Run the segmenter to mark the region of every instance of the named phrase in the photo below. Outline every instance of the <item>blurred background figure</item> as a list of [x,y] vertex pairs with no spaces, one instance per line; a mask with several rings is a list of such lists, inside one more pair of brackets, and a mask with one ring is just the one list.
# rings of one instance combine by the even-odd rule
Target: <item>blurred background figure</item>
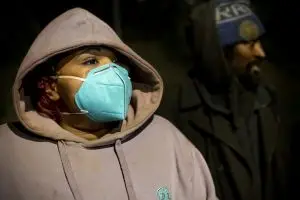
[[179,116],[176,123],[183,132],[197,147],[204,154],[214,178],[219,198],[228,200],[267,199],[286,199],[288,194],[287,189],[288,176],[287,171],[289,160],[289,145],[287,141],[288,135],[281,125],[279,116],[277,95],[273,87],[264,81],[262,70],[266,62],[266,55],[261,40],[265,33],[265,28],[255,13],[251,10],[249,2],[244,0],[235,1],[229,0],[218,0],[199,4],[191,10],[191,39],[190,46],[193,53],[194,67],[189,73],[190,81],[186,81],[180,91],[179,104]]

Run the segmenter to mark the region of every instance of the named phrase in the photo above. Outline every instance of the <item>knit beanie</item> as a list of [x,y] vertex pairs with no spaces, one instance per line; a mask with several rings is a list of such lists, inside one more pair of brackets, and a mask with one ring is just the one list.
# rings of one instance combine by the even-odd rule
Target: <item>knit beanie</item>
[[257,39],[264,34],[265,30],[261,22],[258,18],[250,8],[249,2],[245,0],[216,0],[215,18],[221,45],[223,47],[241,42],[248,42]]

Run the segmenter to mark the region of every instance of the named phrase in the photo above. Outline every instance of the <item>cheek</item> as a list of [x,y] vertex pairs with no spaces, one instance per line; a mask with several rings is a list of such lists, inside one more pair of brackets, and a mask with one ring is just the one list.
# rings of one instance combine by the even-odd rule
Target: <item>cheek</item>
[[234,58],[235,62],[234,60],[235,65],[242,69],[244,69],[249,62],[253,61],[253,58],[250,53],[246,50],[244,51],[240,51],[236,53]]
[[112,61],[110,58],[106,57],[102,57],[98,60],[101,66],[102,65],[103,65],[111,63]]
[[255,58],[251,55],[253,54],[249,51],[244,51],[246,52],[241,52],[240,55],[240,59],[246,61],[251,61]]
[[73,111],[77,110],[77,107],[75,103],[75,96],[80,87],[82,83],[82,82],[78,80],[68,79],[63,79],[58,81],[57,88],[59,94],[64,102],[69,108],[72,112]]
[[237,48],[235,53],[238,60],[240,60],[242,62],[248,62],[252,61],[255,57],[254,58],[253,53],[250,47],[246,46],[239,46],[241,47]]

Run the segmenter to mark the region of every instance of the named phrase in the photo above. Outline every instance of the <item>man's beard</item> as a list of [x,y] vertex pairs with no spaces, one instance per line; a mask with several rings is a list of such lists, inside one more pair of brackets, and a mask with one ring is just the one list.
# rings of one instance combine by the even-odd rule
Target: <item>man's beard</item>
[[253,62],[248,63],[244,72],[238,76],[238,78],[241,84],[248,90],[255,91],[260,84],[261,82],[261,68],[260,68],[264,60],[258,59],[260,60],[251,61]]

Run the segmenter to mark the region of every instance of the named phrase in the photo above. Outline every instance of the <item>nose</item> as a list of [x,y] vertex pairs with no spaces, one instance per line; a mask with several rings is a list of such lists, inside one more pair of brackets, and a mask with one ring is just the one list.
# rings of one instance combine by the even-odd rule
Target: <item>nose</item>
[[253,53],[255,57],[264,58],[266,57],[265,52],[262,46],[261,42],[256,42],[253,49]]
[[107,57],[102,57],[100,60],[100,64],[103,65],[108,64],[113,62],[111,58]]

